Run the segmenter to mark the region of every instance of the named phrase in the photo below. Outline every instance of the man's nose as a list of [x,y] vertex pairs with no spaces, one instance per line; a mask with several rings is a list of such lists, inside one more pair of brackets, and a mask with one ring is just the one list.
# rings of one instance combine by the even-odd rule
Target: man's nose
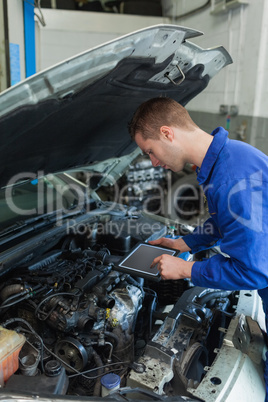
[[159,165],[159,160],[152,155],[150,155],[150,159],[153,166],[156,167]]

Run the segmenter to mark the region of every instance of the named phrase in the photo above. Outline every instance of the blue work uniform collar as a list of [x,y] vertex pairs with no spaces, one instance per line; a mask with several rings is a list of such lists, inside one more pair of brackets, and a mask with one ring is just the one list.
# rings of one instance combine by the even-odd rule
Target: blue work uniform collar
[[214,136],[213,140],[210,145],[206,154],[203,160],[201,167],[196,169],[197,175],[197,179],[199,183],[199,184],[203,184],[207,179],[221,150],[227,141],[228,133],[223,127],[219,127],[212,131],[211,135]]

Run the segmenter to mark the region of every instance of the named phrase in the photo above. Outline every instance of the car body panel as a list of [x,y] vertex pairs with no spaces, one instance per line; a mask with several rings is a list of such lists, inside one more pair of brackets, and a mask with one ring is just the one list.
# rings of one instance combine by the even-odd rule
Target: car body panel
[[[134,268],[131,274],[117,271],[117,265],[137,244],[165,236],[175,238],[190,233],[194,228],[165,216],[159,216],[136,206],[158,187],[167,196],[169,176],[160,171],[151,171],[127,133],[127,124],[136,108],[141,102],[156,96],[169,96],[184,105],[201,92],[221,69],[233,61],[225,48],[203,49],[188,41],[202,33],[192,29],[170,25],[159,25],[138,31],[92,49],[33,76],[2,93],[0,97],[0,184],[2,188],[0,202],[0,333],[19,334],[25,338],[20,350],[0,340],[0,397],[4,400],[74,401],[81,400],[140,401],[144,400],[201,401],[232,400],[243,386],[243,395],[263,399],[262,359],[265,346],[260,324],[261,306],[257,292],[232,292],[195,287],[190,280],[164,281],[159,276],[151,280]],[[102,379],[107,373],[120,375],[120,389],[103,391],[112,393],[102,398]],[[187,261],[201,260],[221,252],[217,247],[200,254],[182,253],[177,256]],[[115,197],[123,182],[129,191],[122,204]],[[7,374],[4,368],[11,357],[15,363]],[[87,176],[83,184],[75,175],[81,171]],[[132,163],[132,169],[126,182],[121,180]],[[135,204],[127,203],[133,191]]]
[[[12,177],[23,172],[33,172],[38,175],[53,173],[92,163],[113,157],[119,157],[128,153],[136,147],[127,134],[127,124],[138,105],[144,100],[161,95],[170,96],[184,105],[206,87],[210,79],[221,69],[232,61],[230,56],[223,47],[204,50],[186,40],[202,33],[178,26],[159,25],[130,34],[81,54],[33,76],[2,93],[0,97],[0,130],[2,137],[0,149],[0,185],[5,186]],[[182,72],[186,77],[180,85],[175,84],[182,79]]]
[[263,356],[267,348],[265,344],[261,329],[255,320],[259,320],[263,317],[261,301],[256,291],[241,291],[236,311],[237,315],[232,321],[227,330],[223,328],[218,328],[225,333],[222,347],[217,351],[217,356],[211,367],[207,367],[207,372],[201,384],[195,389],[189,390],[192,395],[209,402],[222,400],[223,396],[225,401],[244,400],[265,400],[265,387],[263,374],[262,361]]

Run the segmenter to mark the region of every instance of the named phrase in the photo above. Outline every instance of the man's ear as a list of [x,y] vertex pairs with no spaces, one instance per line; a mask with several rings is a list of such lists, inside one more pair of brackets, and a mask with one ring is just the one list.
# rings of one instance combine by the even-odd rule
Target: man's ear
[[163,137],[165,139],[169,139],[167,140],[172,141],[174,137],[174,133],[171,127],[167,126],[161,126],[160,129],[160,133]]

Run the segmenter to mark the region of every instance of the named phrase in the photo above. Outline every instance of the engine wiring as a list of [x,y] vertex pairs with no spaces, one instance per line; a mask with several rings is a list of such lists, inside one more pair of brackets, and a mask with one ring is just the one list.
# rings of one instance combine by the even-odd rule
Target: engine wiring
[[48,311],[44,317],[42,317],[40,316],[40,312],[41,306],[47,303],[50,299],[61,296],[77,297],[78,299],[82,294],[82,292],[81,291],[77,291],[77,293],[66,292],[54,293],[44,298],[37,306],[35,310],[35,314],[41,321],[45,321],[49,316],[56,306],[52,308],[49,312]]
[[[69,375],[69,379],[70,378],[76,377],[80,375],[88,379],[93,380],[99,378],[103,376],[103,373],[95,376],[90,377],[85,375],[87,373],[95,371],[99,369],[104,369],[109,368],[115,366],[119,364],[129,366],[131,362],[129,361],[125,361],[123,362],[111,363],[98,367],[93,368],[82,372],[78,372],[75,374]],[[116,370],[122,370],[122,368],[117,368],[119,369],[113,368],[113,372]],[[107,371],[104,372],[107,373]]]
[[3,309],[11,307],[19,303],[37,295],[39,293],[43,291],[41,285],[38,285],[32,288],[28,288],[22,292],[18,294],[15,294],[6,299],[0,306],[0,310]]
[[[138,359],[146,352],[146,345],[152,339],[157,349],[158,332],[162,325],[169,325],[168,314],[159,303],[159,294],[164,293],[165,304],[172,306],[173,300],[171,288],[164,292],[160,283],[133,276],[113,269],[110,263],[116,255],[105,244],[95,244],[93,248],[88,247],[83,250],[76,246],[73,250],[61,249],[62,243],[55,250],[51,250],[41,257],[34,260],[29,265],[25,264],[19,268],[20,275],[15,271],[14,277],[3,283],[0,294],[2,299],[0,310],[3,320],[3,327],[8,327],[26,336],[26,347],[22,347],[22,355],[24,360],[34,355],[36,371],[39,367],[45,385],[47,376],[57,371],[53,367],[54,362],[59,365],[58,372],[70,395],[101,395],[100,378],[108,373],[116,373],[121,378],[122,384],[127,383],[130,373],[143,374],[147,365]],[[190,284],[186,282],[182,285],[178,303],[174,304],[172,317],[178,321],[183,314],[191,314],[194,326],[183,330],[185,337],[199,345],[205,353],[206,338],[209,343],[211,335],[216,348],[219,344],[215,338],[215,331],[210,331],[209,324],[215,322],[224,327],[224,311],[229,304],[226,300],[231,293],[211,292],[184,287]],[[167,328],[164,333],[172,339],[173,329]],[[180,299],[188,302],[181,311]],[[180,297],[185,291],[190,292],[188,298]],[[203,359],[198,374],[202,373]],[[21,370],[28,369],[22,365]],[[177,294],[177,285],[174,290]],[[22,376],[26,371],[21,371]]]
[[[61,358],[55,353],[50,350],[44,343],[42,339],[27,321],[21,318],[17,317],[8,320],[1,325],[5,327],[16,322],[19,322],[27,326],[32,334],[40,341],[41,347],[41,358],[42,372],[44,372],[43,359],[43,351],[44,349],[57,360],[59,361],[70,370],[76,373],[68,376],[70,378],[76,377],[80,375],[88,379],[92,380],[103,376],[103,373],[93,377],[86,376],[85,374],[95,371],[99,369],[106,369],[115,366],[121,365],[125,365],[129,366],[131,362],[129,361],[110,363],[81,372],[77,370],[66,362],[66,361]],[[112,370],[122,370],[122,368],[115,369]],[[26,330],[22,328],[22,331],[27,332]]]

